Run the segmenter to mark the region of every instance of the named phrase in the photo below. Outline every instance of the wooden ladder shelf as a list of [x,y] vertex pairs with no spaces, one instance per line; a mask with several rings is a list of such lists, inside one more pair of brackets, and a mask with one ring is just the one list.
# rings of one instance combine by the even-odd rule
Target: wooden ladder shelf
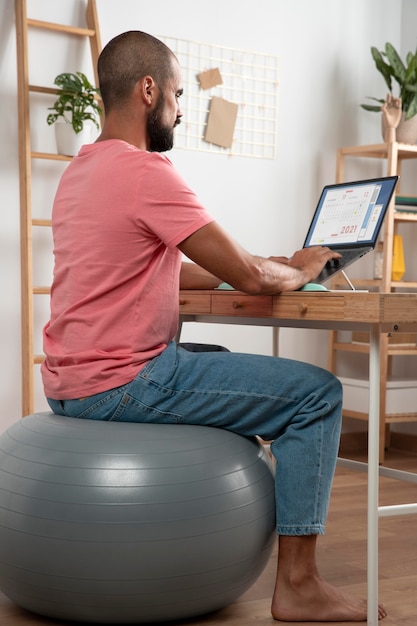
[[29,81],[29,64],[28,33],[31,28],[41,29],[65,35],[89,39],[96,84],[98,84],[97,63],[101,48],[101,44],[95,0],[86,0],[86,29],[33,19],[27,17],[26,0],[15,0],[18,90],[19,162],[20,212],[21,281],[22,369],[22,416],[34,412],[34,365],[42,362],[43,355],[34,355],[34,318],[33,295],[38,294],[49,294],[49,287],[34,287],[33,282],[33,266],[32,231],[33,227],[50,227],[50,220],[32,218],[32,159],[45,159],[65,161],[70,160],[69,156],[39,152],[34,152],[31,145],[30,122],[30,93],[56,94],[58,90],[48,87],[31,85]]

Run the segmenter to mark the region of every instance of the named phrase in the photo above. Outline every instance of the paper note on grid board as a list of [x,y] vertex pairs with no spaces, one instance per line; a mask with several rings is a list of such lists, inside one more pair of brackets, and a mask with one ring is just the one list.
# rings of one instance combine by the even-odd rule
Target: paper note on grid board
[[205,141],[212,143],[225,148],[231,148],[233,142],[233,138],[238,110],[238,105],[222,98],[213,96],[210,103],[210,108],[204,137]]

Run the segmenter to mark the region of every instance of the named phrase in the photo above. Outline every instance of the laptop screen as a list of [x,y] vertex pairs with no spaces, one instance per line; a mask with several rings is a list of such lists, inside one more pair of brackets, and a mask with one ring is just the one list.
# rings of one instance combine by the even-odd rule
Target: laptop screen
[[304,247],[320,245],[335,247],[371,245],[375,246],[379,231],[396,184],[398,177],[392,176],[383,178],[330,185],[324,187],[305,241]]

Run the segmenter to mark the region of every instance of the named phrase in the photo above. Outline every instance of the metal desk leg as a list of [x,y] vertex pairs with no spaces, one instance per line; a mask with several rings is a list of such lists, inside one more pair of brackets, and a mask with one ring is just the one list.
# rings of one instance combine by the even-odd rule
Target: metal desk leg
[[279,327],[273,326],[272,330],[273,334],[272,351],[272,355],[276,357],[280,356],[279,355]]
[[184,321],[183,316],[180,315],[179,318],[178,327],[177,332],[174,338],[174,341],[179,342],[182,330],[183,323]]
[[380,328],[376,325],[371,325],[370,334],[369,379],[369,410],[368,433],[368,511],[367,534],[367,570],[368,604],[367,622],[368,626],[377,626],[378,622],[378,514],[379,492],[379,407],[380,359]]

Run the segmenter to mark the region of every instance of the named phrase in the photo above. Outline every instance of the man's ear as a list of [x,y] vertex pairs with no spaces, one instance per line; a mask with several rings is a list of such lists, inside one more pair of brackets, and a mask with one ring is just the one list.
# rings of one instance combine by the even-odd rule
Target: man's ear
[[155,99],[156,95],[157,88],[155,82],[151,76],[145,76],[141,81],[141,93],[142,97],[149,107],[151,106],[154,99]]

